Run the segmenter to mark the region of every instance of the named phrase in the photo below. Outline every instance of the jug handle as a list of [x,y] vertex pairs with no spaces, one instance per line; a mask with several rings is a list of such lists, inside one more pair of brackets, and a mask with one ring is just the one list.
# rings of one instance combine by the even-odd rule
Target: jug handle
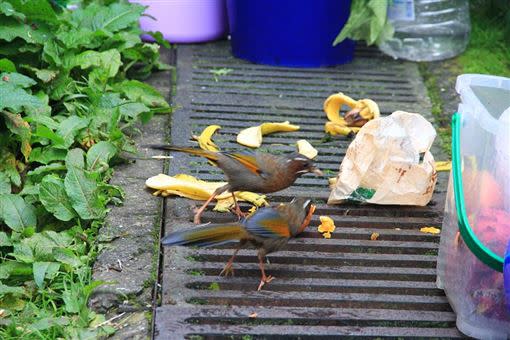
[[461,114],[457,112],[452,116],[452,167],[454,194],[458,220],[458,226],[462,237],[465,243],[475,256],[485,264],[495,270],[501,272],[503,271],[503,258],[488,248],[478,239],[470,225],[466,214],[464,196],[462,174],[462,163],[460,147]]

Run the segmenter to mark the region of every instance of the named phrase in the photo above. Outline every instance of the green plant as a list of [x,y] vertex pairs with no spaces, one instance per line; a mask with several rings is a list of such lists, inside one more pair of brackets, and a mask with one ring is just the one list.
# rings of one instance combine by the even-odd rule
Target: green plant
[[384,41],[392,37],[394,32],[394,28],[387,19],[388,0],[352,0],[350,14],[348,20],[332,44],[336,45],[347,38],[354,40],[363,40],[369,45],[376,44],[380,44]]
[[[102,225],[110,203],[119,204],[124,196],[121,188],[107,183],[113,174],[112,165],[120,160],[120,151],[135,152],[134,144],[129,136],[136,131],[134,123],[148,121],[154,113],[170,111],[167,102],[155,89],[135,79],[147,77],[153,70],[167,68],[159,59],[159,45],[141,42],[138,20],[145,7],[125,2],[88,1],[72,12],[62,7],[67,1],[49,2],[45,0],[11,0],[0,2],[0,81],[0,259],[0,308],[6,321],[0,327],[0,338],[85,338],[111,334],[114,330],[103,317],[87,309],[87,301],[93,289],[104,282],[91,282],[91,267],[97,252],[95,240],[98,228]],[[161,33],[154,33],[155,38],[162,42]]]

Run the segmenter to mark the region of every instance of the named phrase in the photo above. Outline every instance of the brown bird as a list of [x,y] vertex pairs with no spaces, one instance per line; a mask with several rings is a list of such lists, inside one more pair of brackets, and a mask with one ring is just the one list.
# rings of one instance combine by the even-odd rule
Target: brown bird
[[257,290],[260,290],[264,284],[272,281],[274,277],[265,275],[264,260],[267,254],[280,250],[286,245],[289,239],[298,235],[307,227],[316,208],[309,199],[301,198],[296,198],[287,204],[282,204],[273,208],[268,207],[259,209],[251,216],[238,222],[218,224],[208,224],[189,230],[174,232],[164,237],[161,242],[165,246],[191,246],[206,247],[235,242],[239,242],[233,254],[219,275],[233,275],[233,262],[239,250],[246,245],[250,245],[258,249],[258,256],[261,279]]
[[240,209],[234,194],[237,191],[248,191],[258,193],[270,193],[279,191],[288,187],[293,184],[298,177],[306,173],[312,172],[318,175],[322,175],[322,173],[309,158],[297,153],[286,155],[275,155],[258,151],[216,152],[193,148],[172,146],[170,145],[150,145],[149,147],[156,149],[189,153],[190,154],[205,157],[215,165],[222,169],[227,178],[228,184],[218,188],[200,208],[196,212],[194,219],[194,224],[199,224],[201,215],[211,201],[218,195],[227,191],[231,192],[234,200],[236,214],[240,217],[244,215]]

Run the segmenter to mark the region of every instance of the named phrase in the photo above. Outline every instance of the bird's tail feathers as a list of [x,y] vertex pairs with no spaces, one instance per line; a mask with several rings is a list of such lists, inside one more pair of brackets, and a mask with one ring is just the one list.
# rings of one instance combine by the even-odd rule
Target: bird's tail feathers
[[204,157],[212,161],[217,161],[218,159],[218,155],[214,152],[209,151],[200,149],[199,148],[185,147],[175,146],[171,145],[155,144],[151,144],[153,145],[148,145],[145,147],[149,147],[153,149],[163,150],[167,151],[171,151],[182,152],[190,154]]
[[227,223],[223,224],[210,224],[188,230],[180,231],[171,233],[163,238],[161,242],[165,246],[192,246],[205,247],[219,245],[237,241],[243,237],[246,233],[245,228],[239,223]]

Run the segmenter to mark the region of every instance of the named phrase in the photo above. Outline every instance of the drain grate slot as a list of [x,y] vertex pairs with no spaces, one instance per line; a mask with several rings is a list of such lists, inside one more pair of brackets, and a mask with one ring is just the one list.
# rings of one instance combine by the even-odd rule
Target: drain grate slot
[[[326,204],[329,194],[328,179],[304,175],[290,188],[267,196],[271,203],[287,202],[295,196],[312,197],[317,204],[317,211],[309,226],[298,238],[291,240],[285,250],[268,256],[267,273],[277,278],[259,292],[255,291],[260,277],[254,249],[244,249],[239,252],[234,265],[235,276],[226,278],[217,276],[235,249],[233,245],[202,249],[175,248],[165,249],[162,279],[162,302],[156,313],[155,338],[160,339],[296,339],[373,338],[462,338],[455,326],[455,317],[442,290],[436,288],[436,266],[439,236],[420,232],[420,227],[441,225],[448,174],[440,172],[433,200],[427,207],[383,206],[349,204],[330,206]],[[305,69],[277,68],[252,64],[233,58],[226,42],[179,47],[177,63],[178,73],[176,107],[172,123],[172,143],[180,145],[191,145],[190,134],[198,134],[206,125],[217,124],[223,127],[214,136],[215,142],[224,150],[240,149],[234,138],[241,129],[270,121],[289,121],[302,127],[299,131],[265,136],[261,149],[274,152],[294,152],[297,139],[307,139],[319,150],[316,162],[328,177],[334,177],[351,140],[345,137],[325,138],[324,129],[325,116],[321,106],[327,96],[340,90],[356,98],[368,97],[378,101],[383,116],[398,109],[424,113],[431,111],[415,64],[394,61],[369,48],[361,47],[356,50],[357,59],[351,64],[327,69]],[[212,167],[202,158],[175,153],[169,173],[190,173],[204,180],[224,181],[222,172]],[[167,201],[166,232],[193,227],[191,207],[199,203],[173,197]],[[331,239],[324,239],[317,231],[320,215],[332,216],[337,227]],[[212,212],[212,203],[203,216],[203,221],[224,222],[235,220],[233,215]],[[215,78],[211,69],[230,68],[229,74]],[[380,233],[376,241],[369,239],[373,232]]]

